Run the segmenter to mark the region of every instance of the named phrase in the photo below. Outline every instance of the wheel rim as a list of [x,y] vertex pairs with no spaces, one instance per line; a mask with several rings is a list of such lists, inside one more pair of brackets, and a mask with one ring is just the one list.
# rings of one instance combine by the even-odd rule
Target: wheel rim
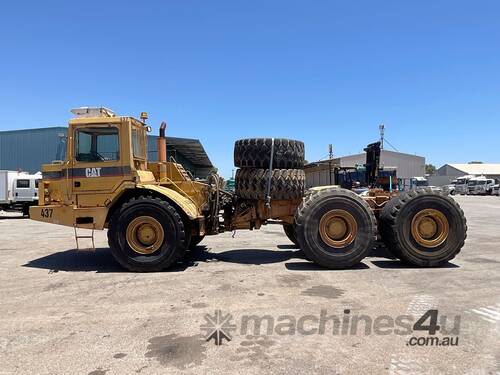
[[344,248],[353,242],[357,235],[358,227],[355,218],[347,211],[340,209],[335,209],[324,214],[320,220],[319,231],[321,239],[328,245],[334,248]]
[[141,216],[132,220],[127,226],[126,235],[127,242],[133,251],[140,254],[151,254],[157,251],[161,246],[164,240],[164,231],[162,225],[155,219],[149,216]]
[[433,209],[424,209],[416,214],[413,219],[411,225],[411,229],[412,235],[416,242],[420,245],[427,248],[434,248],[439,246],[445,242],[449,234],[449,223],[445,215],[440,211]]

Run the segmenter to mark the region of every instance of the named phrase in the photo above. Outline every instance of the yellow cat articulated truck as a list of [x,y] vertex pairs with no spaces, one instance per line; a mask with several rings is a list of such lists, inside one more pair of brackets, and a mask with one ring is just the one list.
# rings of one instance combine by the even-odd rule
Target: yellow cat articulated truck
[[109,246],[116,260],[126,269],[139,272],[158,271],[170,267],[181,260],[186,250],[195,246],[207,235],[216,235],[224,231],[260,229],[269,219],[280,222],[289,238],[303,251],[307,259],[324,267],[334,269],[352,267],[368,255],[377,239],[381,239],[395,256],[405,262],[424,267],[439,266],[455,257],[464,245],[467,227],[463,212],[452,198],[436,190],[417,190],[398,194],[376,188],[377,163],[367,163],[367,173],[372,189],[363,197],[334,185],[305,190],[304,159],[304,144],[299,141],[277,138],[242,139],[235,143],[234,158],[237,170],[234,192],[224,191],[219,177],[215,173],[202,181],[194,180],[174,158],[166,156],[165,123],[161,125],[158,140],[158,161],[147,161],[147,133],[152,129],[145,123],[146,113],[139,119],[127,116],[118,116],[108,109],[83,107],[72,111],[76,116],[69,121],[66,160],[42,166],[42,180],[39,184],[39,205],[30,207],[30,219],[72,227],[99,230],[108,229]]

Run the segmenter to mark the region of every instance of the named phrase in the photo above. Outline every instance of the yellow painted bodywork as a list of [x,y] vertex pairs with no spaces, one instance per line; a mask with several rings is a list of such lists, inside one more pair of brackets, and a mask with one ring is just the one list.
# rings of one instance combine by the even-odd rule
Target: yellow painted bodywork
[[[203,183],[192,181],[181,165],[177,164],[174,160],[165,163],[147,161],[147,138],[145,123],[131,117],[104,117],[76,118],[69,121],[67,144],[66,160],[42,166],[42,180],[39,186],[39,205],[30,207],[30,216],[33,220],[74,227],[101,229],[107,227],[110,212],[124,194],[135,193],[142,195],[153,195],[163,197],[181,210],[189,220],[196,222],[194,234],[204,235],[204,221],[203,210],[207,208],[208,186]],[[75,137],[77,129],[94,127],[117,128],[119,135],[119,160],[79,161],[75,160]],[[132,144],[133,131],[137,132],[144,151],[143,155],[134,155]]]
[[[98,229],[103,229],[105,226],[105,222],[108,211],[108,208],[104,207],[85,208],[81,208],[74,206],[56,205],[37,206],[30,207],[30,219],[55,224],[69,226],[75,226],[79,228]],[[78,218],[86,218],[91,217],[94,219],[92,224],[76,224]]]
[[175,203],[180,206],[190,219],[194,219],[198,218],[199,214],[198,208],[194,202],[187,196],[183,195],[172,189],[160,185],[142,184],[138,184],[136,188],[144,189],[156,192],[164,196]]

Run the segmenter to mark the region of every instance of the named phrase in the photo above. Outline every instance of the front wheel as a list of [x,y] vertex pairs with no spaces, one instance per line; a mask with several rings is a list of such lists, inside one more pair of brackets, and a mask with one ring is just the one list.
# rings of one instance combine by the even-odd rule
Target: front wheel
[[110,221],[108,233],[108,240],[113,256],[126,269],[137,272],[146,272],[159,271],[169,267],[181,259],[185,251],[185,230],[183,220],[174,207],[167,202],[158,198],[140,196],[132,199],[120,207],[113,215]]
[[372,211],[366,202],[356,194],[346,189],[332,188],[314,190],[307,194],[297,212],[295,218],[297,239],[307,258],[324,267],[335,269],[349,268],[359,262],[371,252],[376,235],[376,220]]

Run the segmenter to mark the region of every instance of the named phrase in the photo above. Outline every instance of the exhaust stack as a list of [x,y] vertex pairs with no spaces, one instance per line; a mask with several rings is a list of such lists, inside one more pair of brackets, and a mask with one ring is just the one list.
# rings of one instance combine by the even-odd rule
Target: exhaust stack
[[160,126],[159,132],[159,136],[157,139],[157,145],[158,161],[161,162],[165,162],[167,161],[166,142],[165,134],[166,124],[165,122],[162,122]]

